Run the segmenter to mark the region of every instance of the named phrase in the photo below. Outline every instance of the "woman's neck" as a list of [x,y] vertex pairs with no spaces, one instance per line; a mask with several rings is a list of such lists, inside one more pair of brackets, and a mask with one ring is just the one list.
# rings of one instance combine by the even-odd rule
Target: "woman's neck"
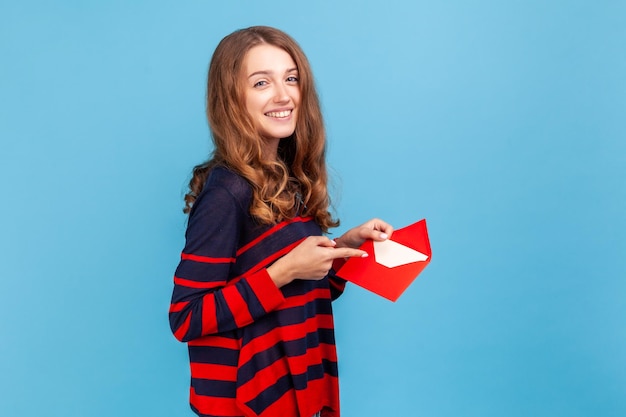
[[280,139],[265,139],[265,145],[263,148],[263,157],[267,160],[276,161],[278,158],[278,148]]

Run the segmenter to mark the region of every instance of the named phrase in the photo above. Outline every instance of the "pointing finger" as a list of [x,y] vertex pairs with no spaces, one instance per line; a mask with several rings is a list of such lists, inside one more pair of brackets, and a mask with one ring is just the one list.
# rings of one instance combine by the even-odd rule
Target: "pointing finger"
[[358,249],[346,248],[339,248],[333,250],[331,254],[332,259],[346,258],[351,257],[367,257],[368,253],[364,251]]

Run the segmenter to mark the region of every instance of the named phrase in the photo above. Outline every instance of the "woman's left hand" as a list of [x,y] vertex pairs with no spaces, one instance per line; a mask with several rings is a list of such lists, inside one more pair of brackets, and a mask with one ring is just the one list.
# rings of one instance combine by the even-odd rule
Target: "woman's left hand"
[[377,218],[370,220],[363,224],[349,230],[337,239],[334,239],[337,245],[336,247],[344,247],[357,248],[361,246],[367,239],[371,239],[375,241],[383,241],[391,237],[394,228],[389,224]]

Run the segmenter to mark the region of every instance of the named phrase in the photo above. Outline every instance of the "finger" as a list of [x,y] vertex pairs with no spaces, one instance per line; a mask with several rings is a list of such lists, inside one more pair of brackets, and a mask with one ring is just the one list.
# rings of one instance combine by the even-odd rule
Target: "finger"
[[320,236],[321,239],[318,239],[318,241],[317,245],[323,247],[334,247],[336,246],[336,242],[328,237]]
[[376,230],[372,229],[363,228],[361,231],[360,236],[363,240],[371,239],[377,241],[383,241],[389,238],[390,234],[393,229]]
[[378,219],[373,219],[370,221],[371,229],[369,229],[367,238],[379,241],[383,241],[387,239],[392,235],[393,231],[393,227],[385,221]]
[[323,247],[333,247],[336,245],[335,241],[328,238],[329,237],[321,236],[311,236],[307,239],[314,244],[312,245]]
[[335,259],[353,257],[367,257],[368,253],[364,251],[358,249],[346,248],[340,248],[334,249],[331,253],[331,259]]

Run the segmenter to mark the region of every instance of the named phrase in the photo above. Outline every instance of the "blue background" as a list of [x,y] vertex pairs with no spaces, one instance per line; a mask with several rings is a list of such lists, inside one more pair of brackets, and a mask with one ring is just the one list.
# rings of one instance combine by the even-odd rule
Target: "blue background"
[[191,167],[205,159],[210,145],[204,114],[205,74],[217,41],[235,29],[256,24],[277,26],[297,38],[313,64],[327,122],[336,211],[343,223],[337,234],[376,215],[400,227],[427,217],[434,261],[395,304],[352,285],[335,306],[344,416],[625,416],[626,406],[626,4],[622,1],[331,1],[276,3],[244,1],[56,1],[0,2],[0,314],[0,416],[192,416],[187,405],[188,371],[186,348],[171,336],[166,318],[174,271],[183,243],[182,197]]

